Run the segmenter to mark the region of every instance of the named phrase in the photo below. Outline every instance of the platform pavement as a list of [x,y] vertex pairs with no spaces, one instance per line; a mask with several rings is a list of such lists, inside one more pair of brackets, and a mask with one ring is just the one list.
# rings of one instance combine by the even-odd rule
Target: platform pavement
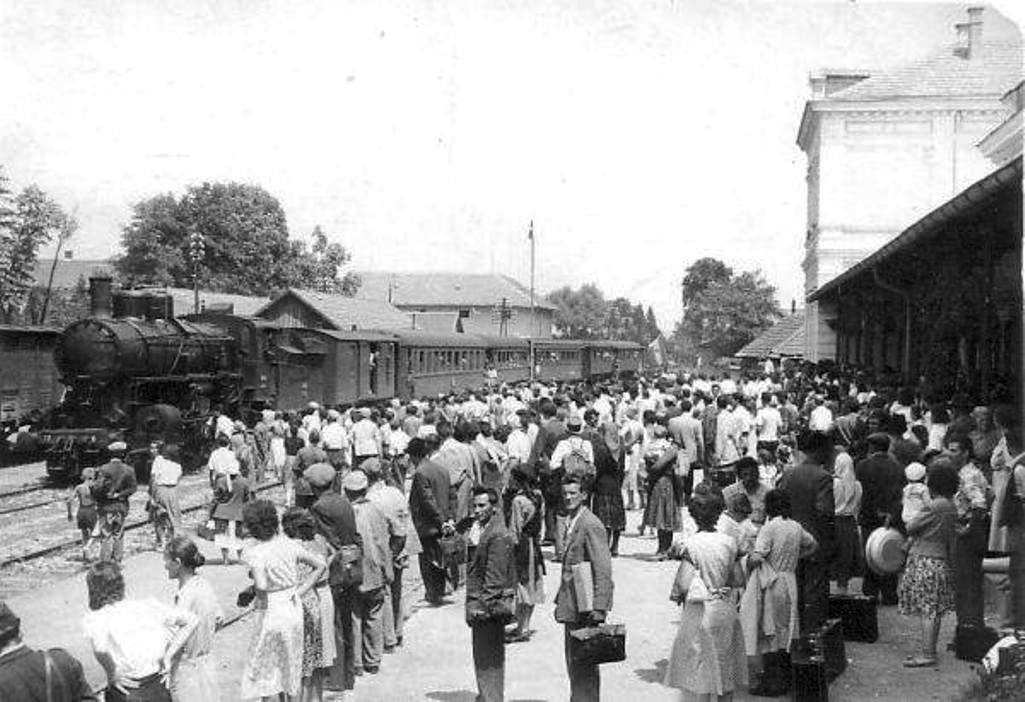
[[[627,661],[602,667],[603,699],[659,702],[677,699],[674,691],[660,685],[677,626],[679,609],[667,599],[677,564],[655,562],[650,555],[655,549],[654,538],[636,536],[637,512],[629,513],[629,529],[621,544],[621,556],[613,562],[615,604],[610,620],[627,623]],[[436,700],[442,702],[471,702],[476,694],[470,651],[470,634],[463,618],[463,590],[458,591],[447,605],[432,609],[421,600],[416,568],[407,571],[414,607],[406,626],[405,645],[385,657],[379,673],[358,678],[355,692],[346,700]],[[902,658],[916,649],[917,623],[898,615],[895,607],[880,608],[880,640],[874,644],[846,643],[850,667],[830,688],[830,699],[835,701],[888,700],[949,700],[974,677],[971,667],[943,651],[939,669],[906,670],[901,665]],[[531,641],[507,647],[506,699],[522,702],[568,699],[568,687],[564,666],[562,628],[553,621],[551,601],[558,583],[560,565],[549,562],[546,582],[547,602],[537,607],[531,627],[537,631]],[[66,646],[84,663],[91,683],[102,684],[102,674],[81,634],[81,619],[87,606],[84,578],[76,577],[15,598],[9,602],[22,618],[27,641],[34,646]],[[237,700],[238,683],[256,623],[249,615],[218,633],[214,653],[219,662],[219,686],[225,701]],[[175,586],[166,578],[160,554],[149,552],[127,559],[125,566],[129,597],[153,596],[170,602]],[[238,612],[234,604],[235,594],[249,583],[244,567],[209,565],[202,569],[217,591],[227,614]],[[219,556],[212,544],[199,541],[211,562]],[[941,641],[948,641],[954,624],[949,616],[945,621]],[[750,699],[741,692],[736,700]]]
[[[82,618],[88,611],[88,594],[83,574],[43,586],[36,590],[10,598],[7,603],[21,619],[23,638],[32,647],[64,647],[83,663],[88,681],[97,689],[106,684],[105,676],[82,632]],[[176,584],[168,579],[162,554],[155,551],[146,551],[126,558],[123,564],[127,598],[152,597],[167,603],[173,602]],[[250,585],[247,569],[241,565],[221,565],[221,552],[209,540],[195,539],[208,561],[200,572],[213,585],[227,617],[236,617],[240,612],[235,603],[238,592]]]

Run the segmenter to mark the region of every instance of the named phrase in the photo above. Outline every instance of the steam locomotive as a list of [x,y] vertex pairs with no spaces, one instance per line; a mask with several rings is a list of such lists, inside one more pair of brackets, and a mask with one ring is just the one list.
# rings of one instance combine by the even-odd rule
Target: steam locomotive
[[205,459],[208,419],[217,411],[240,417],[265,408],[298,409],[313,401],[326,406],[352,406],[396,398],[421,397],[480,387],[488,375],[502,383],[536,378],[544,380],[587,380],[635,374],[641,366],[641,346],[630,342],[535,339],[428,333],[409,330],[349,331],[289,327],[271,321],[214,310],[176,318],[171,297],[159,290],[112,290],[110,278],[90,279],[91,316],[69,325],[58,337],[53,357],[66,393],[37,437],[46,457],[48,474],[55,479],[77,479],[83,468],[107,461],[107,444],[120,439],[129,443],[129,459],[143,479],[148,471],[153,442],[172,441],[181,445],[185,469],[197,468]]

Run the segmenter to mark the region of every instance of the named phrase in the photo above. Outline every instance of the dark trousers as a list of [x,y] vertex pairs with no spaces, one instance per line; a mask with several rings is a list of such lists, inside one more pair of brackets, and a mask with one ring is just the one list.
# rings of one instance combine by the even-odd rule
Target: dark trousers
[[504,676],[505,656],[504,625],[498,620],[484,620],[471,625],[473,660],[478,689],[477,702],[502,702],[504,698]]
[[597,702],[600,698],[600,671],[598,665],[578,664],[573,662],[573,652],[577,644],[570,634],[574,630],[587,625],[581,624],[565,624],[564,630],[565,657],[570,686],[570,702]]
[[692,493],[694,480],[694,471],[701,468],[700,462],[694,461],[691,465],[689,470],[682,480],[682,488],[684,499],[684,503],[689,505],[690,499]]
[[977,534],[970,533],[956,536],[953,568],[954,572],[955,602],[957,621],[958,625],[967,625],[984,626],[984,600],[982,563],[984,555],[984,543]]
[[829,562],[803,559],[798,562],[796,573],[798,588],[799,620],[801,634],[806,635],[820,627],[828,615],[829,581]]
[[423,553],[419,554],[419,563],[421,576],[425,592],[425,599],[432,603],[441,601],[445,596],[446,573],[445,569],[439,567],[432,562],[429,556]]
[[353,598],[352,615],[354,645],[357,649],[354,655],[354,667],[358,670],[377,670],[381,663],[384,640],[384,619],[385,591],[387,585],[365,592],[357,591]]
[[[862,584],[862,594],[871,598],[881,597],[883,603],[892,604],[897,603],[897,588],[899,580],[899,574],[885,575],[876,574],[866,566]],[[868,526],[862,525],[862,553],[868,538],[874,530],[882,524],[876,524]]]
[[340,690],[350,690],[354,688],[355,676],[355,641],[353,623],[353,602],[355,591],[354,587],[345,589],[333,587],[331,589],[334,606],[334,632],[337,655],[334,664],[331,668],[327,687]]

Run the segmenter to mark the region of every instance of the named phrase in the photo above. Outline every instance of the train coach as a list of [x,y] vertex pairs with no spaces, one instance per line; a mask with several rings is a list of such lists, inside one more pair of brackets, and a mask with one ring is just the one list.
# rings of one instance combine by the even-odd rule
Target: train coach
[[76,479],[82,468],[106,461],[106,445],[117,438],[127,440],[135,463],[148,465],[153,442],[172,441],[182,443],[185,467],[199,466],[204,457],[204,428],[213,412],[250,416],[262,408],[299,409],[314,401],[323,406],[356,406],[395,398],[408,399],[476,389],[490,381],[517,382],[534,378],[545,381],[575,382],[637,373],[642,347],[627,342],[533,339],[405,330],[338,330],[297,327],[211,308],[197,315],[175,316],[171,297],[157,290],[112,291],[110,279],[93,279],[90,291],[93,313],[55,335],[53,371],[66,388],[62,399],[37,435],[47,458],[47,470],[52,476]]

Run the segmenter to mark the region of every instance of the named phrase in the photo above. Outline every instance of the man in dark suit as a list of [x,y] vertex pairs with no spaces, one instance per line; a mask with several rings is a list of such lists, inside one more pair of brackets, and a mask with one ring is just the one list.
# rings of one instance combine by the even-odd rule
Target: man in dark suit
[[670,419],[668,423],[668,432],[670,436],[678,446],[682,447],[678,454],[677,459],[685,470],[682,487],[684,496],[688,502],[692,491],[694,478],[694,471],[701,467],[705,449],[703,428],[701,422],[692,415],[692,405],[689,399],[683,399],[680,404],[681,414]]
[[[336,552],[343,546],[357,545],[362,549],[363,545],[357,528],[354,510],[348,499],[332,489],[336,472],[328,463],[316,463],[303,472],[303,478],[313,491],[314,499],[310,512],[318,531]],[[329,566],[328,583],[331,589],[335,613],[335,637],[337,656],[330,673],[328,687],[340,690],[350,690],[354,688],[355,674],[355,653],[352,609],[357,587],[343,585],[342,575],[334,559]]]
[[562,550],[561,536],[562,532],[557,523],[562,516],[561,469],[553,470],[550,464],[550,459],[556,447],[568,434],[565,424],[557,418],[557,407],[552,401],[543,401],[540,408],[543,419],[532,448],[529,463],[532,474],[539,477],[540,485],[545,501],[545,530],[544,543],[554,544],[556,557],[560,557]]
[[[855,474],[863,489],[859,520],[863,539],[867,540],[872,531],[889,521],[892,526],[899,526],[901,511],[902,494],[905,478],[902,468],[890,452],[891,440],[887,434],[878,432],[869,435],[866,440],[868,456],[856,464]],[[879,575],[866,568],[861,593],[874,599],[881,596],[883,605],[897,605],[897,594],[898,574],[888,575]]]
[[136,492],[137,486],[134,468],[123,462],[128,446],[122,441],[114,441],[106,447],[110,457],[110,461],[99,468],[96,482],[92,490],[96,503],[101,536],[101,546],[100,559],[120,563],[123,556],[123,542],[124,526],[129,510],[129,498]]
[[[585,505],[589,498],[590,488],[587,479],[574,475],[567,475],[563,484],[563,499],[569,515],[569,528],[562,560],[561,582],[555,601],[555,620],[564,624],[565,656],[571,691],[570,702],[594,702],[600,699],[600,673],[597,665],[573,663],[573,654],[576,644],[570,633],[576,629],[604,622],[613,601],[613,586],[610,550],[605,529],[602,523]],[[589,570],[593,584],[593,598],[590,606],[578,601],[574,580],[574,568],[582,565]]]
[[[81,663],[62,648],[52,648],[47,651],[33,650],[23,643],[21,636],[20,619],[0,600],[0,700],[49,700],[53,702],[78,702],[93,701],[97,699],[85,677]],[[47,671],[47,656],[51,667]]]
[[420,570],[427,601],[433,605],[441,604],[445,593],[445,575],[444,560],[440,541],[444,532],[453,530],[449,474],[447,469],[429,459],[427,446],[423,439],[415,438],[408,443],[407,454],[415,470],[412,480],[409,499],[411,517],[422,545],[422,551],[419,555]]
[[465,612],[467,624],[471,627],[473,659],[478,688],[477,702],[501,702],[504,698],[505,635],[503,627],[515,617],[514,601],[517,576],[514,553],[514,542],[500,517],[495,517],[499,494],[493,489],[480,486],[473,491],[473,516],[482,531],[467,571]]
[[819,546],[813,553],[799,561],[797,570],[800,629],[803,636],[812,632],[824,622],[828,613],[829,569],[834,549],[835,537],[834,533],[835,507],[832,475],[825,469],[831,458],[833,447],[831,436],[821,432],[806,431],[799,437],[798,446],[804,456],[802,462],[782,476],[779,486],[790,497],[792,517],[816,538]]

